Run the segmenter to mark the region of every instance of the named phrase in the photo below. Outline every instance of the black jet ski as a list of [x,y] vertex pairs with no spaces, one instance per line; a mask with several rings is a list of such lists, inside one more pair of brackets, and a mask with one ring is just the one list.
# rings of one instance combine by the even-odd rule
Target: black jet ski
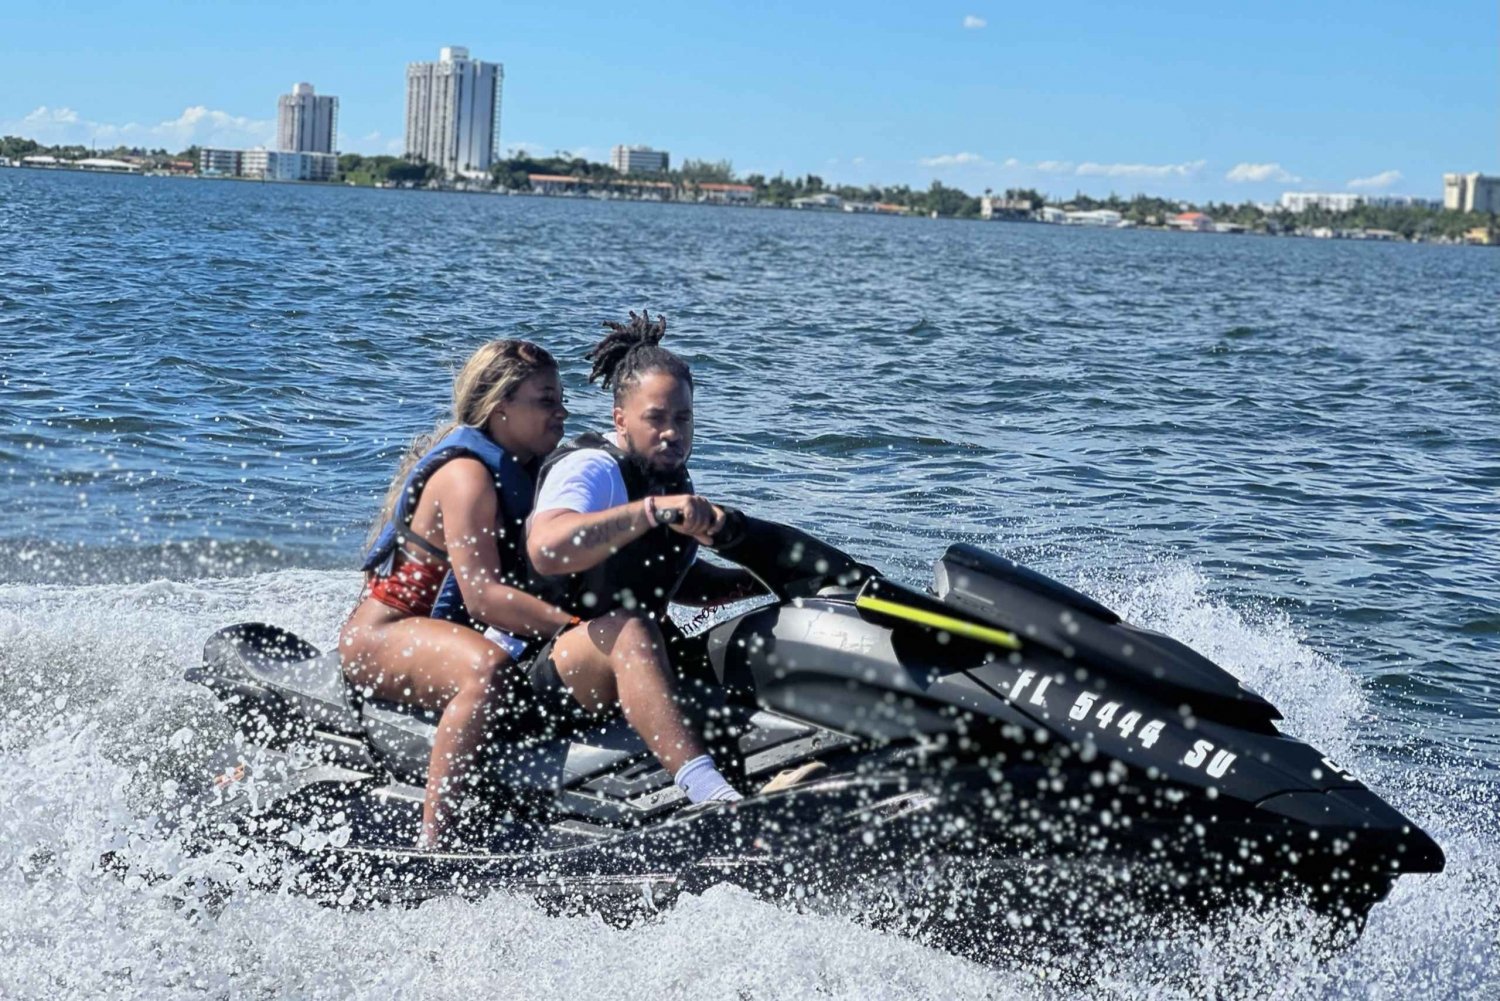
[[720,762],[731,756],[742,789],[755,790],[786,770],[817,763],[797,784],[729,806],[691,807],[624,721],[563,735],[521,720],[497,739],[464,827],[468,847],[451,853],[414,850],[435,715],[351,693],[334,651],[324,652],[276,626],[245,623],[216,632],[187,678],[212,688],[239,731],[214,764],[214,782],[189,811],[206,837],[252,839],[296,858],[300,888],[336,900],[414,901],[437,894],[522,890],[562,906],[655,908],[678,894],[729,881],[775,898],[850,901],[899,925],[979,951],[978,940],[1087,923],[1211,910],[1229,902],[1293,896],[1356,925],[1401,874],[1441,872],[1444,854],[1430,837],[1331,758],[1278,730],[1277,708],[1182,642],[1126,623],[1106,606],[1056,581],[972,545],[952,545],[935,564],[932,586],[924,591],[891,580],[803,532],[750,518],[744,539],[724,554],[765,582],[775,600],[673,642],[674,665],[711,680],[712,704],[699,709]]

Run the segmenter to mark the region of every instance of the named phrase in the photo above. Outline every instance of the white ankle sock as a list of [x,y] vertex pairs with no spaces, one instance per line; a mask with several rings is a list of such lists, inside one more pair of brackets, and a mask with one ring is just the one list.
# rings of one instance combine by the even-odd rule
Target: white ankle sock
[[691,803],[699,803],[707,801],[736,801],[742,799],[741,794],[733,788],[720,772],[709,755],[704,754],[684,764],[674,776],[675,783],[684,792]]

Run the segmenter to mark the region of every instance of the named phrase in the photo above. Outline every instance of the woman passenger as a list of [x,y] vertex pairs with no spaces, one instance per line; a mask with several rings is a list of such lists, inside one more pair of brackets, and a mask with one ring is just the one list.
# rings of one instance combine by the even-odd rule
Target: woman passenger
[[[521,547],[523,521],[530,511],[535,467],[562,439],[567,412],[556,362],[546,350],[523,340],[497,340],[483,345],[469,358],[454,380],[452,420],[412,445],[389,489],[378,522],[380,530],[366,558],[367,592],[340,632],[340,650],[346,678],[366,695],[442,712],[430,758],[419,848],[444,844],[494,709],[495,693],[527,641],[545,640],[580,620],[520,589],[526,578]],[[465,609],[498,643],[464,624],[430,616],[451,572],[445,600],[460,596]]]

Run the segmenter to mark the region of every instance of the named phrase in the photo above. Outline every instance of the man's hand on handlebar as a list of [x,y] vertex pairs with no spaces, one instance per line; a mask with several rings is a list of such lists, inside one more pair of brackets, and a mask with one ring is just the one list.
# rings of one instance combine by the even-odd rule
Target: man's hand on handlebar
[[711,546],[713,535],[723,526],[725,516],[723,510],[701,495],[673,495],[654,498],[658,521],[668,524],[671,529],[694,538],[702,544]]

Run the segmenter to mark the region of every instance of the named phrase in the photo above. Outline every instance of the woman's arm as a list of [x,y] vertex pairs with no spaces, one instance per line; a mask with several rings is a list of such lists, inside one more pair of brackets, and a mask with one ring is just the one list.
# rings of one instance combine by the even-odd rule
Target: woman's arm
[[449,554],[452,570],[469,614],[480,621],[522,637],[548,638],[573,620],[568,613],[504,582],[497,540],[498,498],[488,471],[478,460],[459,458],[444,464],[428,483],[423,494],[435,499],[442,522],[444,543]]

